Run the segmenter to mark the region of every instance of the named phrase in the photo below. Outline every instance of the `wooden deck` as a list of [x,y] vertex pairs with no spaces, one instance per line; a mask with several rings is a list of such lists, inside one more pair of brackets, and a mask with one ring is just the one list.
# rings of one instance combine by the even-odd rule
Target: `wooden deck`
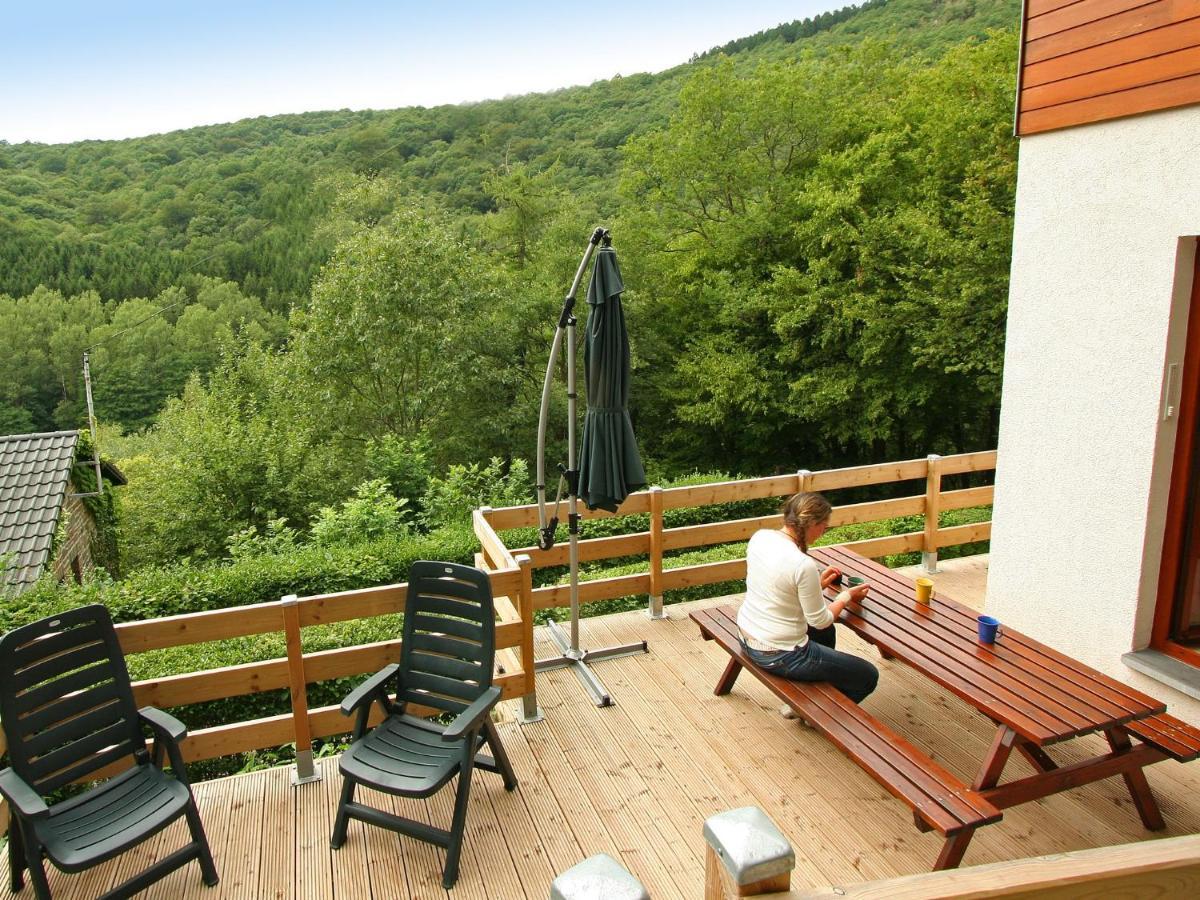
[[[547,718],[536,725],[500,724],[522,786],[508,795],[492,773],[478,773],[473,789],[461,878],[451,895],[457,898],[545,898],[553,875],[600,850],[619,858],[659,898],[703,896],[703,819],[714,812],[754,803],[768,812],[798,850],[793,886],[845,884],[927,871],[942,838],[914,830],[909,811],[816,733],[778,715],[774,700],[755,679],[742,679],[727,698],[711,694],[728,657],[718,648],[701,642],[684,606],[669,607],[669,621],[652,622],[640,611],[583,621],[584,646],[598,647],[647,637],[652,652],[595,665],[618,705],[602,710],[593,707],[572,672],[539,674],[539,702]],[[196,791],[223,881],[217,889],[204,888],[193,864],[145,892],[151,898],[439,898],[442,851],[354,822],[343,850],[333,853],[327,845],[339,782],[335,759],[324,759],[324,781],[294,789],[284,768],[202,783]],[[1121,780],[1109,780],[1007,811],[1003,821],[978,832],[967,853],[964,866],[1155,838],[1144,831]],[[840,639],[881,665],[881,687],[864,705],[960,776],[985,753],[994,728],[956,699],[840,631]],[[1161,837],[1200,832],[1200,766],[1166,762],[1146,770],[1168,824]],[[148,858],[183,842],[178,831],[85,876],[51,875],[57,898],[92,898]],[[428,802],[395,802],[398,811],[442,823],[449,821],[452,794],[448,792]],[[13,897],[4,877],[0,898]],[[1027,764],[1014,757],[1015,773]]]

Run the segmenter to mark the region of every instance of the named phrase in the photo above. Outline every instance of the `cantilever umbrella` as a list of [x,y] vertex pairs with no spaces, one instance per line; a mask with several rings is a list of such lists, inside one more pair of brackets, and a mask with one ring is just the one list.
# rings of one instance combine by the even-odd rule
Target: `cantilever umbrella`
[[[568,518],[571,628],[569,641],[552,619],[547,626],[562,655],[534,661],[538,670],[570,666],[600,707],[612,705],[612,697],[588,666],[590,662],[649,650],[646,640],[597,650],[581,650],[579,639],[579,528],[578,501],[581,497],[589,507],[615,511],[629,493],[646,483],[627,408],[630,373],[630,354],[620,296],[624,288],[607,228],[597,228],[593,233],[560,313],[543,386],[538,432],[537,483],[539,517],[539,549],[549,550],[554,544],[562,487],[568,487],[569,514]],[[551,388],[558,354],[563,345],[567,347],[568,454],[552,516],[548,515],[545,486],[545,451]],[[575,347],[576,319],[572,312],[587,263],[595,259],[587,296],[590,309],[585,340],[585,364],[588,402],[578,467],[574,463],[578,452],[575,438],[576,406]],[[524,697],[524,722],[540,719],[532,692]]]
[[629,345],[621,299],[624,288],[615,252],[609,245],[597,251],[587,294],[589,309],[585,339],[585,364],[587,404],[579,461],[578,495],[590,509],[601,509],[614,512],[632,490],[645,486],[646,480],[627,407],[631,367]]

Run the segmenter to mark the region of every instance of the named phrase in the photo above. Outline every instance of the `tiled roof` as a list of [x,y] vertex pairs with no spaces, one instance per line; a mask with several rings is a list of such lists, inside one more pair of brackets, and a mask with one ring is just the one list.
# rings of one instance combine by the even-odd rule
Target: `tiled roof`
[[65,431],[52,433],[0,436],[0,557],[6,565],[0,580],[0,594],[18,594],[36,581],[48,559],[61,507],[68,489],[78,431]]

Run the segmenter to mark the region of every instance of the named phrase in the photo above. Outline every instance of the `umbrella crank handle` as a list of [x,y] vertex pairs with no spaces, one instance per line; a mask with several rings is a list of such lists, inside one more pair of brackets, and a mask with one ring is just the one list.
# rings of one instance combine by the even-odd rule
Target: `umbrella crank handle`
[[580,471],[577,469],[566,469],[564,465],[560,463],[558,466],[561,476],[566,482],[569,494],[578,497],[578,487]]
[[553,516],[546,527],[539,529],[539,536],[538,545],[541,550],[549,550],[554,546],[555,540],[555,535],[559,520],[557,516]]

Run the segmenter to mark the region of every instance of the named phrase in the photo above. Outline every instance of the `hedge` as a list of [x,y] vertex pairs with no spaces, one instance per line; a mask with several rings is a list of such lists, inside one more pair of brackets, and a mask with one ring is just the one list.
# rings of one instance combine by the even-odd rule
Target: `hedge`
[[[120,581],[97,577],[78,585],[43,580],[34,588],[0,607],[0,632],[52,614],[91,603],[105,604],[116,622],[122,622],[276,601],[287,594],[312,595],[404,582],[413,561],[430,558],[472,564],[479,545],[470,529],[443,529],[427,535],[405,535],[354,546],[327,548],[304,547],[286,554],[262,556],[222,563],[188,564],[143,569]],[[283,633],[269,633],[208,643],[175,647],[131,655],[128,662],[132,679],[141,680],[286,656]],[[290,708],[286,689],[177,707],[171,711],[192,729],[286,713]],[[399,636],[402,616],[392,615],[305,628],[302,639],[306,652],[393,639]],[[194,777],[211,777],[262,765],[276,764],[291,755],[287,752],[264,751],[189,765]],[[337,702],[356,680],[342,679],[310,686],[309,698],[312,707]]]
[[421,559],[441,559],[471,564],[479,544],[469,528],[445,529],[426,535],[400,535],[369,543],[337,547],[302,547],[285,554],[260,556],[234,561],[143,568],[118,581],[96,576],[80,585],[54,582],[46,577],[34,589],[6,602],[0,610],[0,632],[41,617],[89,603],[104,603],[116,622],[130,621],[275,601],[288,594],[308,595],[342,591],[405,581],[412,562]]

